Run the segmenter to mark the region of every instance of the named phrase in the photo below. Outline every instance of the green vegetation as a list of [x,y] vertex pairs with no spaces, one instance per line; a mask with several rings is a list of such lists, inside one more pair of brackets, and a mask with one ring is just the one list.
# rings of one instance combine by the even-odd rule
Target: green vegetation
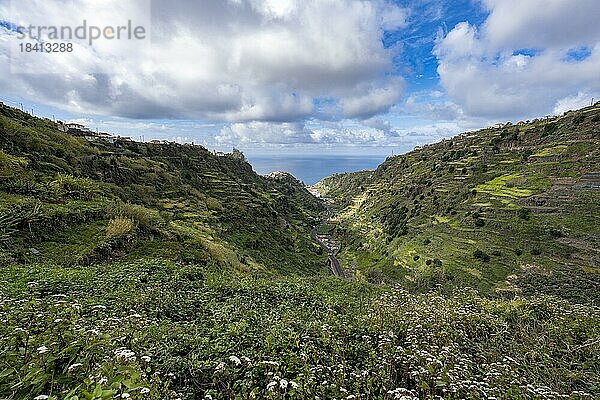
[[261,177],[253,172],[242,153],[238,151],[220,158],[199,146],[157,145],[118,141],[114,144],[103,142],[88,143],[85,139],[73,137],[59,131],[52,121],[38,119],[14,109],[3,107],[0,111],[0,219],[6,222],[0,231],[0,260],[17,263],[46,261],[66,265],[87,264],[121,258],[166,257],[175,261],[200,262],[215,260],[242,270],[265,270],[276,272],[320,274],[327,272],[326,263],[319,246],[311,241],[310,232],[323,206],[298,181],[289,175],[276,178]]
[[38,265],[7,267],[0,297],[1,338],[0,397],[30,399],[43,394],[51,399],[166,398],[198,399],[261,398],[275,399],[352,398],[416,399],[423,398],[496,398],[593,399],[599,395],[600,311],[597,307],[573,305],[549,296],[507,301],[484,299],[471,290],[460,290],[448,296],[433,292],[414,296],[402,289],[342,281],[338,279],[292,278],[265,279],[237,273],[229,273],[215,266],[180,265],[160,260],[69,268]]
[[[600,254],[598,250],[600,234],[600,181],[597,174],[600,163],[600,106],[596,105],[549,120],[537,120],[528,124],[468,133],[388,159],[375,172],[338,175],[326,179],[315,186],[323,195],[334,201],[335,234],[342,243],[340,259],[345,268],[352,271],[358,279],[368,279],[371,270],[377,272],[384,281],[400,283],[408,288],[426,291],[438,284],[449,291],[457,287],[470,286],[487,295],[509,296],[544,292],[583,303],[600,301]],[[442,261],[436,266],[434,259]]]
[[[160,399],[590,399],[600,398],[600,328],[598,252],[600,204],[597,176],[599,146],[597,108],[590,108],[551,121],[468,134],[388,160],[376,171],[337,175],[316,185],[332,202],[333,217],[325,224],[326,207],[292,176],[281,172],[265,178],[254,173],[241,152],[219,157],[196,145],[88,142],[59,132],[55,124],[2,106],[0,120],[0,398],[45,400]],[[329,275],[326,253],[310,236],[315,225],[319,234],[334,236],[341,245],[340,261],[355,279],[346,281]]]

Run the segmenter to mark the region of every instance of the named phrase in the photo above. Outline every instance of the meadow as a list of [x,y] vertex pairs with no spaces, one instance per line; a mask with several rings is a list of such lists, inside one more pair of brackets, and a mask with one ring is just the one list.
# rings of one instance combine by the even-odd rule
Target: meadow
[[435,291],[415,295],[398,286],[379,286],[330,278],[264,277],[225,272],[217,266],[182,265],[158,259],[83,267],[65,267],[42,265],[16,266],[4,270],[0,306],[0,344],[0,397],[10,399],[236,399],[463,399],[595,399],[600,395],[600,308],[590,305],[576,305],[553,297],[537,296],[528,299],[500,300],[485,299],[471,289],[460,289],[447,296]]

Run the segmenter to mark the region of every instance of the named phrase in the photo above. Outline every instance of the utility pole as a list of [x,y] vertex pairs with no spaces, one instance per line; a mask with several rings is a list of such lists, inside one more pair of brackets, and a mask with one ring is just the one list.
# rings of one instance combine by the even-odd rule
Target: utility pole
[[22,113],[23,111],[24,113],[24,110],[23,103],[20,103]]

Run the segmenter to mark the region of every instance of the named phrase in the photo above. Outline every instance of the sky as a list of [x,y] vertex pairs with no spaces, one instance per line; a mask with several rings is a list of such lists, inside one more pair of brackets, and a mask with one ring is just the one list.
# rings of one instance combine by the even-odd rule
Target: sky
[[[579,108],[600,97],[600,2],[596,0],[371,0],[205,0],[201,1],[145,0],[55,0],[0,0],[0,100],[46,117],[81,122],[94,129],[145,140],[158,139],[199,143],[211,149],[227,150],[236,147],[250,154],[398,154],[418,146],[499,122],[526,120]],[[16,52],[18,25],[78,25],[85,19],[104,27],[130,20],[147,28],[148,38],[142,41],[99,41],[91,46],[80,45],[70,54],[25,54]]]

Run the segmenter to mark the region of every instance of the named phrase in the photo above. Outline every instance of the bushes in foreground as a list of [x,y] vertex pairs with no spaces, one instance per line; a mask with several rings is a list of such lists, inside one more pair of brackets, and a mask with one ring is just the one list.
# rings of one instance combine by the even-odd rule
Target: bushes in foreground
[[51,399],[152,398],[211,399],[244,398],[295,399],[369,399],[556,398],[591,399],[600,396],[600,308],[573,304],[547,296],[509,301],[483,299],[471,290],[461,290],[448,297],[435,293],[413,295],[399,288],[379,287],[334,279],[266,278],[231,275],[205,267],[174,265],[161,260],[80,268],[56,268],[49,266],[14,267],[5,269],[0,304],[0,398],[24,399],[46,396]]

